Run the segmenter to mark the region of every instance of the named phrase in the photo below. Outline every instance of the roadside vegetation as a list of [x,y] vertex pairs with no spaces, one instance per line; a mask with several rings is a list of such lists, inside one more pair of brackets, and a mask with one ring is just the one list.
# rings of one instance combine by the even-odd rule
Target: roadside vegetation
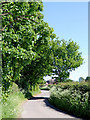
[[35,87],[33,87],[32,91],[30,91],[33,97],[34,96],[40,94],[41,92],[39,88],[39,87],[38,83]]
[[[2,17],[2,43],[0,42],[1,47],[2,45],[2,71],[2,100],[1,100],[3,108],[2,110],[2,114],[3,118],[9,117],[7,118],[15,117],[18,112],[18,107],[21,102],[25,100],[25,98],[30,99],[34,95],[40,93],[39,84],[43,82],[43,76],[50,75],[53,73],[57,75],[58,75],[58,80],[57,78],[58,83],[62,82],[67,78],[69,78],[70,72],[74,70],[83,64],[83,60],[84,60],[81,54],[81,52],[79,52],[79,47],[77,43],[72,40],[67,41],[63,39],[64,40],[59,40],[59,39],[54,32],[54,29],[49,26],[44,20],[44,15],[42,14],[43,10],[43,2],[2,2],[0,3],[2,11],[1,12],[0,16]],[[45,87],[42,89],[48,89],[51,87],[45,88]],[[1,87],[1,82],[0,85]]]
[[14,82],[13,85],[11,89],[10,88],[10,92],[8,96],[9,97],[7,97],[3,100],[2,101],[2,118],[17,118],[20,112],[20,107],[23,101],[27,100],[26,99],[22,91],[20,91],[18,87]]
[[74,115],[81,118],[89,119],[90,117],[90,88],[89,81],[90,77],[86,77],[86,78],[84,81],[82,78],[82,81],[80,76],[80,80],[79,82],[77,81],[72,81],[68,82],[66,79],[67,82],[63,81],[64,82],[60,82],[57,84],[50,84],[46,85],[44,84],[40,84],[40,89],[43,90],[50,90],[50,95],[49,102],[53,105],[61,110],[62,110],[72,115]]
[[74,82],[70,83],[61,83],[58,85],[51,86],[51,88],[50,92],[51,92],[49,100],[51,104],[52,104],[61,110],[65,111],[70,114],[74,115],[78,117],[84,118],[88,118],[89,120],[90,116],[90,102],[89,93],[90,89],[87,82],[83,82],[81,83],[77,82]]
[[[4,98],[1,102],[2,104],[2,118],[18,118],[21,112],[21,108],[22,110],[21,106],[24,101],[27,100],[28,97],[29,99],[33,97],[35,95],[39,94],[40,92],[40,88],[39,90],[38,86],[29,93],[30,95],[29,94],[26,98],[25,95],[25,91],[20,90],[18,87],[18,84],[17,86],[14,82],[12,88],[10,88],[10,92],[8,96],[9,97]],[[5,95],[3,96],[5,97]]]
[[39,88],[42,90],[50,90],[50,87],[46,86],[44,87]]

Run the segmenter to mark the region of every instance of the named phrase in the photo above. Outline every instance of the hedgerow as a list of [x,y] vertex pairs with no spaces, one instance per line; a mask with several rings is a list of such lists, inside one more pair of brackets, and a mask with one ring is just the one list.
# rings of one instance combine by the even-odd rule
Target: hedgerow
[[70,87],[72,86],[65,86],[61,87],[61,86],[52,87],[49,101],[50,101],[50,103],[54,105],[60,109],[65,111],[76,116],[84,118],[90,118],[90,112],[89,97],[89,90],[88,86],[84,85],[80,86],[76,85],[77,86],[73,85],[75,86]]

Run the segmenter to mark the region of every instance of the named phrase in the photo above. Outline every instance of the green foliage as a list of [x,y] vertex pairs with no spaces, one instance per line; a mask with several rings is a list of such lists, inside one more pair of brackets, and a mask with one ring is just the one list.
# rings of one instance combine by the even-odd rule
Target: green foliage
[[[35,86],[39,78],[40,79],[45,74],[46,70],[44,67],[46,66],[49,60],[49,57],[47,56],[47,52],[51,52],[47,49],[49,48],[48,44],[48,40],[53,36],[54,37],[53,33],[52,35],[53,29],[48,26],[48,24],[43,21],[43,16],[41,13],[41,12],[43,9],[43,3],[41,2],[7,2],[3,3],[2,4],[2,10],[3,8],[2,15],[2,37],[3,43],[2,41],[3,46],[2,53],[3,53],[2,68],[3,72],[2,74],[3,78],[2,83],[3,87],[2,88],[3,92],[2,93],[3,99],[5,102],[10,92],[10,88],[11,88],[13,82],[16,82],[19,86],[25,90],[25,96],[28,97],[28,96],[31,97],[32,95],[30,91],[31,90],[32,92],[32,86]],[[31,71],[28,69],[32,68]],[[48,60],[45,58],[48,57]],[[41,72],[42,70],[42,74]]]
[[49,43],[50,40],[55,38],[55,34],[53,33],[53,29],[49,27],[49,25],[43,21],[43,14],[40,12],[43,11],[43,3],[41,2],[7,2],[3,3],[2,2],[2,7],[3,11],[2,12],[2,37],[3,43],[2,41],[3,47],[2,51],[3,55],[3,61],[2,65],[3,73],[3,82],[2,80],[3,86],[3,91],[8,91],[9,87],[12,86],[12,82],[16,82],[20,87],[20,83],[22,85],[22,89],[25,83],[27,89],[31,86],[36,84],[39,80],[43,78],[43,76],[47,74],[51,69],[48,65],[50,63],[51,59],[52,58],[48,55],[50,54]]
[[73,82],[61,82],[58,84],[56,85],[59,86],[57,85],[62,86],[68,85],[71,86],[77,85],[78,86],[84,85],[88,86],[88,82],[82,82],[84,81],[80,82],[75,81]]
[[30,99],[32,98],[32,94],[30,90],[28,91],[29,90],[25,91],[24,90],[25,98]]
[[76,85],[68,86],[70,85],[66,85],[64,86],[56,86],[52,87],[49,102],[50,100],[50,103],[54,105],[60,109],[65,111],[71,114],[75,115],[79,117],[86,118],[90,118],[90,107],[88,101],[89,96],[88,92],[90,89],[89,90],[87,85]]
[[82,77],[80,77],[79,80],[79,82],[85,81],[86,80]]
[[41,93],[40,92],[39,85],[38,84],[30,85],[26,85],[25,83],[26,87],[27,88],[20,86],[18,87],[23,87],[21,89],[25,91],[23,93],[25,94],[25,98],[30,99],[34,96],[33,95]]
[[[1,6],[2,8],[2,15],[1,13],[2,19],[2,78],[3,76],[2,83],[2,108],[3,106],[2,112],[3,118],[14,118],[16,115],[18,110],[17,106],[24,100],[24,95],[27,98],[29,99],[34,95],[40,92],[38,84],[42,83],[45,84],[42,80],[44,75],[45,76],[48,74],[53,73],[53,69],[55,69],[55,74],[59,75],[58,81],[64,81],[67,77],[68,79],[70,71],[75,70],[75,68],[79,67],[83,62],[81,55],[82,54],[78,52],[79,46],[75,43],[72,41],[66,42],[65,40],[61,40],[61,41],[57,39],[55,34],[53,28],[49,27],[48,23],[44,22],[43,17],[44,17],[42,13],[43,9],[43,3],[41,2],[2,2]],[[86,97],[85,101],[81,102],[79,98],[81,94],[80,92],[75,92],[82,90],[82,87],[78,88],[77,86],[72,87],[68,85],[65,86],[61,85],[61,89],[58,85],[54,85],[56,86],[54,95],[54,91],[51,95],[50,100],[53,100],[52,94],[54,96],[56,104],[61,102],[60,107],[63,106],[62,107],[66,104],[66,108],[68,108],[68,102],[70,106],[71,103],[71,108],[68,110],[77,110],[77,114],[80,106],[82,111],[86,111],[88,114],[87,107],[87,99],[88,95],[86,91],[82,96],[82,98]],[[48,89],[54,86],[52,85],[45,88],[43,89]],[[17,84],[21,90],[24,90],[22,95],[22,91],[18,90]],[[72,95],[71,91],[73,92],[74,90],[75,94],[74,96],[74,93],[72,97],[71,95]],[[86,87],[83,87],[84,91],[86,90]],[[16,84],[12,85],[14,81]],[[58,102],[58,98],[60,98],[60,101]],[[82,109],[82,103],[84,107]],[[74,100],[75,95],[76,97]],[[60,95],[60,97],[57,96]],[[84,115],[86,115],[85,112]]]
[[54,86],[58,86],[55,84],[48,84],[49,89],[50,89]]
[[62,82],[72,82],[74,81],[70,79],[66,79]]
[[53,28],[49,27],[48,23],[44,22],[43,17],[44,17],[42,13],[43,9],[43,3],[41,2],[4,2],[1,4],[2,10],[2,15],[1,13],[2,19],[2,47],[3,45],[2,52],[2,74],[3,78],[2,83],[2,92],[3,100],[6,101],[8,96],[9,96],[10,92],[13,82],[15,82],[20,88],[25,90],[24,91],[25,97],[30,98],[32,97],[32,91],[36,91],[36,87],[39,90],[38,84],[40,83],[44,76],[53,72],[53,69],[55,69],[55,74],[59,74],[59,78],[58,81],[62,81],[69,76],[70,71],[71,71],[80,66],[83,62],[81,55],[82,54],[78,52],[79,46],[75,43],[72,41],[67,42],[64,40],[59,41],[54,33],[54,32]]
[[43,79],[39,79],[38,83],[39,85],[42,84],[46,84],[46,81]]
[[13,85],[11,89],[11,92],[9,94],[9,96],[8,96],[6,101],[4,103],[2,99],[2,118],[15,118],[19,117],[17,116],[20,112],[20,105],[25,99],[24,95],[22,94],[24,93],[19,90],[17,85],[13,83]]
[[42,90],[50,90],[50,87],[46,86],[44,87],[39,88]]
[[88,75],[85,80],[87,82],[89,82],[90,81],[90,77]]
[[83,62],[83,58],[81,57],[81,53],[78,51],[79,47],[76,42],[72,41],[71,40],[67,42],[68,41],[63,40],[59,41],[57,38],[56,40],[52,40],[51,43],[51,48],[53,56],[52,56],[54,61],[53,62],[53,67],[54,67],[53,69],[55,70],[55,74],[59,76],[58,81],[63,82],[61,81],[65,81],[65,79],[69,77],[70,71],[75,70],[75,68],[79,67]]
[[36,95],[40,94],[41,92],[39,88],[38,90],[34,91],[31,92],[33,96]]
[[[22,102],[26,100],[27,97],[28,99],[32,98],[32,96],[39,94],[41,92],[38,85],[34,86],[32,86],[32,91],[25,91],[23,90],[22,92],[14,82],[12,86],[10,89],[10,91],[7,97],[6,96],[6,100],[3,96],[2,98],[2,102],[1,100],[2,105],[1,108],[2,106],[2,111],[1,110],[0,112],[2,112],[2,116],[4,118],[17,118],[21,111],[19,110],[21,110],[20,106]],[[5,94],[4,95],[5,97]]]
[[44,84],[39,84],[39,88],[44,87],[46,85]]

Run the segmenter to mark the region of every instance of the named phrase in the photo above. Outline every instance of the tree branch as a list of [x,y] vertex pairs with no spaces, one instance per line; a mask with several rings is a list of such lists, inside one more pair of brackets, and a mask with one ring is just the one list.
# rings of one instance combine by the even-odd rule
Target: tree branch
[[[21,16],[16,16],[16,18],[20,18],[28,20],[30,20],[38,24],[40,24],[38,22],[32,19],[28,18],[21,17],[24,16],[32,16],[30,15],[23,15]],[[13,14],[9,12],[5,13],[0,15],[1,16],[2,16],[10,14],[13,16],[15,14]],[[7,26],[6,24],[5,27],[0,30],[3,31]],[[1,9],[4,11],[5,11],[5,9]],[[15,18],[15,20],[16,20],[16,19]],[[20,19],[20,20],[21,20],[22,19]]]
[[0,16],[8,15],[10,13],[6,13],[4,14],[0,14]]
[[6,26],[0,30],[3,31],[6,27],[8,25],[4,25]]
[[40,24],[36,21],[31,19],[25,18],[21,16],[16,16],[22,18],[23,19],[30,20],[34,22]]
[[7,4],[10,2],[1,2],[0,5]]
[[[21,17],[24,16],[32,16],[30,15],[23,15],[21,16],[15,16],[18,18],[27,19],[25,20],[30,20],[38,24],[40,24],[38,22],[32,19],[28,18]],[[15,14],[8,12],[4,14],[1,14],[0,16],[10,14],[13,16]],[[5,11],[5,9],[1,9],[4,11]]]

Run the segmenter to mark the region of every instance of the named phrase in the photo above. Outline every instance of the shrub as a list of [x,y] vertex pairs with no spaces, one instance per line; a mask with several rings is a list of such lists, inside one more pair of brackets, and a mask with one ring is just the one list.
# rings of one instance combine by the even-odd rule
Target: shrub
[[50,97],[49,99],[50,103],[54,105],[60,109],[61,109],[69,113],[77,116],[80,117],[86,118],[90,118],[90,107],[88,101],[89,97],[88,90],[88,86],[83,85],[81,86],[77,85],[69,86],[70,85],[60,86],[59,85],[55,87],[55,85],[50,91]]

